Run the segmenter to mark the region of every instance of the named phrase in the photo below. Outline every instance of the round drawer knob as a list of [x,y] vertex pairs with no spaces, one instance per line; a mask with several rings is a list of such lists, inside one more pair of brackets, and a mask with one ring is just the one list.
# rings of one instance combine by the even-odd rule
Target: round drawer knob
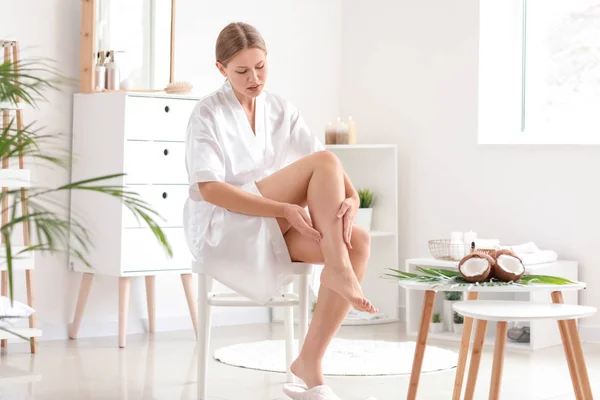
[[163,153],[166,157],[169,153],[168,149],[164,149]]
[[164,110],[168,113],[170,110],[169,106],[165,106]]
[[162,198],[165,199],[168,197],[167,193],[165,192],[162,193]]

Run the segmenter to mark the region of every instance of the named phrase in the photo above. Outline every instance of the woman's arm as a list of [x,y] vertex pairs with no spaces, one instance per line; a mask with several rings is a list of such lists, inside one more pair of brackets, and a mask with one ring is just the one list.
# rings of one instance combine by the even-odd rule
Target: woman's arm
[[286,204],[249,193],[228,183],[212,181],[213,182],[202,182],[198,184],[200,192],[204,200],[210,203],[236,213],[258,216],[285,218],[285,213],[284,211]]

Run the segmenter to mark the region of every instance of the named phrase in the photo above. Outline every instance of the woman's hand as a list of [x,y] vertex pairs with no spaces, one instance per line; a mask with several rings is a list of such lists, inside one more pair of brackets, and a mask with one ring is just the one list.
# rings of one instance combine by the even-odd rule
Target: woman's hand
[[286,204],[284,208],[284,217],[291,225],[294,228],[302,234],[308,237],[317,241],[321,241],[321,235],[318,231],[313,228],[313,225],[309,215],[305,209],[305,208],[295,204]]
[[360,200],[357,193],[350,197],[345,199],[341,205],[337,215],[338,219],[343,217],[343,237],[345,242],[349,249],[352,249],[351,242],[352,228],[354,220],[360,204]]

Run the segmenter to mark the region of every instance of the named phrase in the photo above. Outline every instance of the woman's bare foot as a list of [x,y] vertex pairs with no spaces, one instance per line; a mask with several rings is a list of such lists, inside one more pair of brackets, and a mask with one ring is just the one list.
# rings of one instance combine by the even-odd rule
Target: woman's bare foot
[[316,365],[312,366],[307,363],[302,359],[299,356],[291,365],[290,369],[293,374],[304,382],[308,389],[310,389],[316,386],[324,385],[324,380],[321,369],[321,365]]
[[365,298],[360,285],[352,269],[344,266],[336,267],[326,264],[321,274],[320,281],[322,285],[336,292],[350,302],[350,303],[355,309],[373,314],[380,311],[376,308]]

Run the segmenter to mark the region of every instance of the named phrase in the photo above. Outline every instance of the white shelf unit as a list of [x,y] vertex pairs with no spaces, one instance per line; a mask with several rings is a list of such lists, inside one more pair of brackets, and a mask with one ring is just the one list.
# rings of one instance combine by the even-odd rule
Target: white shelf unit
[[[558,326],[555,320],[540,320],[529,323],[530,329],[530,342],[526,343],[507,341],[507,348],[517,350],[535,350],[562,344]],[[405,298],[406,310],[406,318],[405,333],[411,337],[417,337],[424,300],[424,291],[408,290],[400,288]],[[554,275],[578,282],[578,262],[559,260],[555,262],[526,266],[526,274]],[[479,293],[479,300],[506,300],[552,303],[550,292],[538,292],[510,293]],[[406,259],[405,272],[416,272],[416,266],[434,268],[458,270],[458,261],[452,261],[438,260],[431,258]],[[441,333],[429,333],[427,339],[445,341],[460,342],[462,334],[451,332],[443,332]],[[494,322],[489,322],[487,327],[485,345],[493,347],[496,328]],[[578,304],[578,291],[565,291],[563,294],[564,302],[568,304]],[[434,312],[443,313],[444,292],[437,292],[435,301]]]

